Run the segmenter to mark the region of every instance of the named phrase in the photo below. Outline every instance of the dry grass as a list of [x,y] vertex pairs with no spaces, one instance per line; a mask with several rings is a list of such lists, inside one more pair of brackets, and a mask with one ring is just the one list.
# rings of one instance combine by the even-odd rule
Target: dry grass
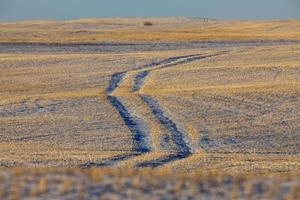
[[[92,20],[84,20],[60,22],[56,21],[51,22],[41,21],[22,23],[18,23],[0,24],[0,42],[35,43],[79,43],[83,43],[106,42],[130,42],[153,41],[187,41],[210,40],[300,40],[299,27],[299,20],[271,21],[261,21],[257,22],[241,21],[232,21],[212,20],[208,23],[204,23],[202,19],[172,19],[149,19],[154,26],[149,26],[152,28],[148,30],[144,30],[145,19],[114,19]],[[31,35],[32,31],[34,31],[35,35]]]
[[[168,199],[172,199],[177,198],[181,199],[192,198],[235,199],[299,199],[299,173],[292,173],[277,175],[260,175],[248,173],[238,173],[234,174],[215,171],[209,173],[197,172],[190,174],[174,174],[164,170],[138,170],[140,171],[129,169],[123,171],[108,169],[92,169],[88,170],[70,169],[11,169],[1,171],[1,175],[4,179],[0,181],[1,198],[17,199],[25,197],[50,199],[51,198],[78,198],[125,199],[123,198],[138,199],[145,198],[158,199],[162,196]],[[5,178],[7,182],[3,182]]]

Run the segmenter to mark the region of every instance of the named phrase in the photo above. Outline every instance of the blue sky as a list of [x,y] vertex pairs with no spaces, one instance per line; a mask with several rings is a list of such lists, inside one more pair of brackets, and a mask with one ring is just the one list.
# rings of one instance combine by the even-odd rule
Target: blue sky
[[300,0],[0,0],[0,21],[12,21],[38,19],[62,19],[93,18],[121,16],[135,16],[148,17],[153,16],[160,17],[177,16],[200,17],[231,19],[281,19],[300,18]]

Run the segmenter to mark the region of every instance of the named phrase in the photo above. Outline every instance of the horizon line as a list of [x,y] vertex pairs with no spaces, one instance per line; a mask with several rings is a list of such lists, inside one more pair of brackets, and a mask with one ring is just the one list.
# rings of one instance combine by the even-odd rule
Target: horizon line
[[178,18],[187,19],[193,19],[195,20],[200,19],[198,20],[205,19],[223,21],[291,21],[300,20],[300,18],[284,18],[256,19],[247,19],[227,18],[222,18],[204,17],[200,17],[180,16],[109,16],[105,17],[97,17],[77,18],[67,18],[63,19],[51,18],[35,18],[29,19],[9,20],[2,20],[0,17],[0,23],[12,23],[29,22],[42,21],[49,22],[53,21],[58,22],[70,21],[91,20],[96,20],[115,19],[174,19]]

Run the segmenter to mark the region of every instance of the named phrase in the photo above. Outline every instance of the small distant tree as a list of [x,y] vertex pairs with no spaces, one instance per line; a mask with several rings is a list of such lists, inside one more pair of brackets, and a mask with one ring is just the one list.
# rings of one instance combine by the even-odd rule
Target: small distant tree
[[147,21],[145,23],[144,21],[144,26],[153,26],[155,24],[151,23],[153,22]]

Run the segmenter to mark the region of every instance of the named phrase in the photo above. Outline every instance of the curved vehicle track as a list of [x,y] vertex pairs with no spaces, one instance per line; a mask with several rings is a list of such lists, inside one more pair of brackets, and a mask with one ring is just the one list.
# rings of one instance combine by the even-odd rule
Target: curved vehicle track
[[[133,154],[128,156],[124,155],[118,156],[102,163],[87,163],[82,167],[87,168],[94,166],[97,167],[116,165],[120,162],[145,154],[159,151],[163,152],[164,150],[161,146],[159,150],[153,150],[152,148],[153,138],[149,130],[149,126],[147,126],[147,120],[145,120],[143,115],[139,115],[129,109],[123,101],[122,95],[118,95],[118,90],[123,87],[123,83],[128,79],[132,79],[131,89],[125,94],[128,96],[136,96],[140,98],[145,106],[148,108],[153,117],[163,128],[162,132],[166,132],[171,139],[175,147],[168,150],[169,154],[164,156],[153,159],[140,162],[134,165],[137,168],[141,168],[148,167],[153,168],[161,166],[174,161],[186,158],[193,154],[193,150],[190,144],[188,134],[178,128],[179,127],[163,110],[155,99],[148,95],[144,95],[139,93],[145,82],[147,77],[152,71],[175,66],[200,60],[216,56],[223,55],[220,53],[216,54],[208,55],[202,55],[198,54],[170,57],[157,62],[150,63],[131,70],[120,72],[113,74],[110,80],[109,85],[106,90],[107,98],[119,114],[125,124],[132,134],[133,141],[134,145]],[[131,76],[127,76],[130,72]]]

